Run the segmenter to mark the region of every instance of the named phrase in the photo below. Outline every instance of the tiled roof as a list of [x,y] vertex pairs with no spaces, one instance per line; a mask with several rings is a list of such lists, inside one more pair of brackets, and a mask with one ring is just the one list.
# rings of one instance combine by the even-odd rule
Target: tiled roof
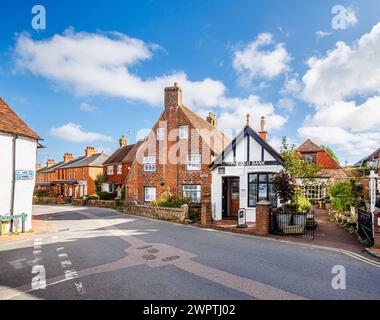
[[60,167],[62,169],[72,168],[81,167],[88,167],[86,166],[93,167],[102,167],[105,160],[106,161],[109,157],[109,156],[103,153],[98,153],[87,157],[83,156],[77,158]]
[[115,151],[103,164],[104,165],[117,163],[121,163],[124,159],[133,149],[135,145],[134,144],[130,145],[124,146]]
[[10,107],[1,97],[0,99],[0,132],[4,132],[18,135],[28,137],[37,140],[41,140],[41,138],[30,128],[28,126]]
[[379,148],[371,154],[365,157],[353,165],[354,167],[358,167],[363,166],[365,162],[372,160],[379,159],[380,157],[380,148]]
[[[220,134],[221,139],[215,140],[213,146],[210,146],[212,151],[219,155],[231,142],[231,139],[226,135],[219,129],[213,126],[208,122],[202,118],[185,106],[181,104],[180,108],[195,128],[200,130],[199,132],[201,136],[205,134],[204,128],[210,131],[217,130],[217,133]],[[209,137],[203,137],[206,142],[209,140]]]
[[57,163],[54,165],[49,167],[45,167],[37,171],[39,173],[46,173],[53,172],[57,169],[61,167],[61,166],[65,164],[64,163],[62,160],[61,162]]
[[137,152],[144,142],[145,141],[141,140],[134,144],[133,147],[127,155],[123,160],[123,163],[131,163],[135,160]]
[[343,179],[348,179],[352,177],[353,175],[353,173],[349,172],[349,171],[342,168],[337,168],[339,169],[321,169],[317,174],[318,177],[323,178],[331,178],[336,180]]
[[308,139],[296,150],[299,152],[315,152],[322,151],[325,150],[320,147],[320,146],[313,142],[309,139]]

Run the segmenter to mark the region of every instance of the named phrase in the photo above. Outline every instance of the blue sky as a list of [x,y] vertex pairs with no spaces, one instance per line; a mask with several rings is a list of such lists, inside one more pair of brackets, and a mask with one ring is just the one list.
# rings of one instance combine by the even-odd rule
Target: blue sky
[[[80,155],[88,144],[110,153],[117,148],[119,137],[131,130],[130,141],[134,142],[139,131],[152,126],[162,110],[162,96],[164,87],[176,81],[183,87],[185,103],[204,117],[210,110],[218,114],[220,127],[241,129],[248,111],[251,115],[252,126],[258,127],[260,115],[266,115],[271,143],[278,148],[281,136],[288,136],[292,142],[298,144],[309,137],[317,142],[329,145],[342,161],[354,162],[379,147],[380,133],[380,35],[380,7],[377,0],[355,1],[243,1],[239,0],[191,1],[42,1],[38,2],[23,0],[3,4],[0,22],[0,94],[14,109],[44,140],[45,149],[39,151],[38,159],[42,164],[49,158],[61,159],[64,151]],[[38,3],[46,8],[46,30],[33,30],[31,23],[33,16],[31,9]],[[331,22],[342,11],[332,14],[332,8],[340,4],[346,11],[344,29],[336,29]]]

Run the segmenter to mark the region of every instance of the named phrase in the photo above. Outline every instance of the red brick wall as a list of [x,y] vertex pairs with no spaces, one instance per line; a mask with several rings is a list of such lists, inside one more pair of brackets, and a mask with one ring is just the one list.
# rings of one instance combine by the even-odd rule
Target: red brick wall
[[[107,175],[107,182],[115,184],[124,184],[129,171],[131,165],[128,163],[123,163],[122,166],[122,174],[117,174],[117,170],[118,164],[114,164],[106,165],[103,166],[103,173]],[[107,170],[108,166],[112,166],[114,167],[113,172],[114,172],[113,175],[109,175],[107,174]]]
[[[145,145],[142,156],[157,156],[156,172],[144,172],[142,163],[135,163],[128,178],[126,197],[129,199],[136,199],[143,202],[143,187],[156,187],[157,193],[157,199],[165,192],[169,191],[176,196],[182,197],[182,186],[189,184],[201,185],[202,198],[205,196],[210,196],[211,178],[209,167],[211,160],[208,147],[203,148],[201,138],[197,133],[192,131],[193,127],[188,118],[184,115],[182,111],[174,106],[168,106],[152,129],[152,133]],[[191,172],[187,171],[186,161],[187,155],[190,150],[194,153],[202,154],[202,166],[200,171],[195,171]],[[162,141],[157,141],[156,136],[156,132],[157,128],[162,127],[166,121],[166,151]],[[189,135],[188,139],[179,140],[178,133],[171,131],[183,125],[187,125]],[[180,164],[166,163],[160,163],[160,159],[165,155],[168,160],[170,154],[176,155],[179,160]],[[198,150],[194,152],[191,144],[200,146]]]
[[317,165],[321,166],[322,168],[329,169],[338,169],[339,167],[339,165],[330,157],[326,151],[320,151],[318,152],[317,153]]

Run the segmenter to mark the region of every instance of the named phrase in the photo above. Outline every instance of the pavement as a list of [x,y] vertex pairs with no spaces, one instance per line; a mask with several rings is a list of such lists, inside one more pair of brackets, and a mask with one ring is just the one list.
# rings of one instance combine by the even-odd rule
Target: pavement
[[[63,206],[34,206],[34,217],[50,226],[51,231],[32,238],[0,244],[0,299],[68,299],[72,300],[101,299],[141,299],[186,300],[195,299],[204,300],[223,299],[241,300],[264,299],[289,300],[308,299],[380,299],[380,264],[368,255],[298,243],[290,243],[271,239],[235,234],[122,214],[109,209]],[[335,287],[339,276],[340,288]]]

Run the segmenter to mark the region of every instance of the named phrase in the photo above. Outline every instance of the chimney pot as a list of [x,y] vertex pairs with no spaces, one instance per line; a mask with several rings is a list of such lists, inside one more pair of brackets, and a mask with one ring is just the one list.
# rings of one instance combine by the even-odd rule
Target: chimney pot
[[94,154],[96,154],[96,149],[93,147],[90,146],[86,148],[85,151],[85,156],[88,157]]
[[250,115],[251,114],[247,113],[246,118],[246,126],[250,126]]
[[64,154],[64,163],[68,162],[72,160],[73,160],[73,156],[72,153],[68,153],[68,152]]
[[260,128],[259,136],[265,141],[267,141],[268,135],[265,127],[266,125],[266,120],[264,116],[261,117],[260,125],[261,129]]
[[217,127],[217,119],[215,114],[211,112],[209,112],[209,114],[207,118],[206,117],[207,122],[211,124],[212,126]]
[[51,159],[48,159],[46,163],[46,167],[51,167],[51,166],[55,165],[55,160]]
[[120,148],[128,145],[128,138],[127,138],[123,135],[119,140],[119,144]]

